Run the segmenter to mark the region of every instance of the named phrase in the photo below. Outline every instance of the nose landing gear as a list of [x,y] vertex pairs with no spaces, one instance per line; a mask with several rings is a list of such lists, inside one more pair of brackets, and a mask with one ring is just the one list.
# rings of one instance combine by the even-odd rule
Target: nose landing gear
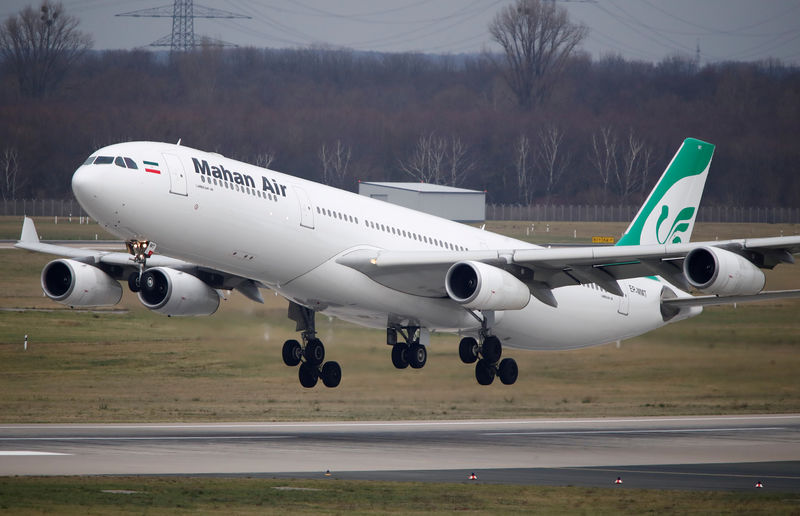
[[293,339],[288,340],[283,344],[282,357],[285,364],[291,367],[300,365],[298,375],[301,385],[306,388],[313,388],[320,378],[326,387],[332,388],[338,386],[341,380],[342,374],[340,365],[334,361],[324,362],[325,350],[322,341],[316,337],[315,324],[315,311],[290,301],[289,310],[289,318],[297,322],[297,330],[302,331],[301,335],[303,344]]

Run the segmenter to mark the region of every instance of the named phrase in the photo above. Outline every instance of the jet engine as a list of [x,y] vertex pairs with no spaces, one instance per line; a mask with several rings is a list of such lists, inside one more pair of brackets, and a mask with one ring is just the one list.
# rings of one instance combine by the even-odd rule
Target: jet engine
[[140,281],[141,289],[138,294],[140,302],[149,309],[168,316],[188,316],[211,315],[217,311],[219,304],[219,296],[217,292],[201,280],[191,274],[165,267],[155,267],[148,270],[142,274]]
[[529,288],[523,283],[511,274],[504,270],[481,262],[471,261],[462,261],[451,266],[447,273],[445,281],[446,290],[450,298],[469,309],[488,310],[518,310],[527,306],[531,296]]
[[765,286],[765,276],[761,270],[745,258],[735,253],[720,248],[710,247],[698,247],[689,252],[684,259],[683,267],[684,273],[689,283],[699,291],[720,296],[758,294]]
[[41,286],[46,296],[55,301],[70,306],[111,306],[116,304],[120,301],[122,294],[122,288],[117,281],[98,267],[71,259],[58,259],[47,264],[41,272]]

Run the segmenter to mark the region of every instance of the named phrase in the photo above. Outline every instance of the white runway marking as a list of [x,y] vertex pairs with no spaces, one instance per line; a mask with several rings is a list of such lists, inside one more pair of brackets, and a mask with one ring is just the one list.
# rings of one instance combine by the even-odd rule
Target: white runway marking
[[20,450],[4,451],[0,450],[0,456],[67,456],[72,454],[50,452],[30,451],[24,450]]
[[0,425],[0,430],[7,429],[43,428],[56,429],[199,429],[217,428],[226,429],[317,428],[359,428],[382,427],[425,427],[470,426],[491,425],[502,426],[539,424],[543,425],[564,424],[592,424],[645,423],[649,424],[661,422],[712,422],[743,421],[764,421],[800,418],[800,414],[783,414],[777,415],[711,416],[665,417],[651,417],[575,419],[465,420],[433,421],[384,421],[362,422],[326,422],[248,423],[153,424],[110,424],[104,425],[82,424],[48,424],[28,425],[24,424]]
[[129,436],[107,437],[81,437],[59,436],[52,436],[48,437],[6,437],[0,438],[0,441],[178,441],[201,440],[265,440],[292,439],[296,436],[165,436],[143,437]]
[[539,431],[517,432],[502,432],[484,433],[481,435],[492,436],[511,436],[534,435],[570,435],[575,434],[579,435],[594,434],[656,434],[710,432],[758,432],[768,430],[785,430],[785,427],[760,427],[758,428],[696,428],[674,429],[653,429],[631,430],[588,430],[574,431],[570,430],[560,431]]

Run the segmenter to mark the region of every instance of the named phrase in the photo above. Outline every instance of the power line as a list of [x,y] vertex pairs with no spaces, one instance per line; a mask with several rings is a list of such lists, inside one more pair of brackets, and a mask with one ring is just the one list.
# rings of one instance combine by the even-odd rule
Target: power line
[[[164,6],[118,14],[114,16],[129,17],[148,17],[155,18],[172,17],[172,31],[170,35],[162,37],[149,45],[152,46],[169,46],[172,51],[187,51],[195,48],[196,44],[194,29],[194,18],[222,18],[227,19],[252,18],[248,16],[198,5],[196,10],[192,0],[174,0],[172,7]],[[231,44],[211,38],[203,38],[204,42],[209,42],[214,45],[225,46],[230,46]]]

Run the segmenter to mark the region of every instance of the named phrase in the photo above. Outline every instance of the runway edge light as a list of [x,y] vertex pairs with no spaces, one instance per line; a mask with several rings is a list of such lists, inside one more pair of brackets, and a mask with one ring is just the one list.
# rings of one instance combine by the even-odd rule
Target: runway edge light
[[468,480],[477,480],[477,477],[475,473],[473,472],[471,472],[471,473],[468,478],[470,479]]
[[622,481],[621,477],[617,477],[615,481],[613,482],[618,485],[624,484],[623,483],[623,479]]
[[760,480],[756,482],[755,487],[756,488],[763,488],[763,484]]

